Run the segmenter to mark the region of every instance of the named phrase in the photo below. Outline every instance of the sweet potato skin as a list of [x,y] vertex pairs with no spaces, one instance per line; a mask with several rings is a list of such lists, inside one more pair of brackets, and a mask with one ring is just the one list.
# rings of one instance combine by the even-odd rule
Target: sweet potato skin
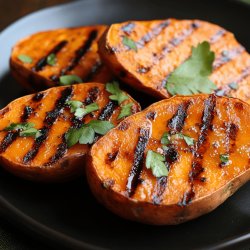
[[[139,117],[145,117],[145,114],[157,109],[158,106],[163,106],[168,100],[164,100],[160,102],[152,105],[149,108],[126,119],[116,128],[112,130],[93,146],[88,157],[87,178],[92,191],[94,195],[100,203],[116,214],[126,219],[154,225],[176,225],[190,220],[212,211],[222,203],[250,179],[250,173],[249,166],[241,167],[241,171],[235,173],[236,170],[231,165],[231,170],[223,170],[226,166],[220,171],[228,171],[226,175],[217,176],[215,170],[214,175],[223,183],[222,185],[216,184],[213,190],[211,185],[211,190],[206,191],[202,190],[205,184],[200,182],[196,188],[197,198],[185,205],[181,205],[177,202],[168,202],[164,195],[163,200],[160,204],[155,204],[147,194],[152,194],[151,188],[154,182],[147,180],[155,177],[144,168],[141,174],[141,178],[145,180],[145,185],[144,189],[138,187],[140,190],[130,197],[124,189],[124,179],[123,174],[126,176],[127,171],[124,166],[125,163],[131,156],[129,152],[125,153],[119,146],[115,150],[119,150],[118,157],[112,166],[108,164],[103,160],[103,167],[100,167],[102,163],[97,150],[102,153],[104,159],[106,150],[102,148],[104,144],[110,149],[114,148],[116,144],[111,142],[107,145],[109,138],[117,138],[117,144],[119,145],[120,132],[116,132],[123,123],[132,124],[135,120],[140,121]],[[106,179],[114,179],[113,185],[109,186],[104,185]],[[242,103],[247,110],[250,106],[236,99],[234,100],[240,106]],[[168,102],[173,102],[180,97],[169,98]],[[121,155],[128,157],[122,164]],[[150,135],[156,134],[153,128]],[[123,139],[126,143],[127,134]],[[167,191],[169,196],[173,195]],[[151,139],[157,143],[156,139]],[[173,183],[174,179],[169,182]],[[131,144],[133,144],[131,139]],[[143,161],[145,162],[145,157]],[[98,161],[99,165],[97,166]]]
[[[46,123],[45,120],[49,113],[54,114],[51,110],[61,104],[55,104],[62,93],[66,90],[70,88],[72,89],[71,99],[76,100],[86,100],[98,103],[99,107],[99,111],[91,112],[94,114],[85,116],[83,122],[88,123],[90,120],[97,119],[109,101],[108,94],[105,89],[105,85],[100,83],[85,83],[64,87],[57,87],[41,92],[16,99],[0,111],[0,151],[0,163],[6,170],[19,177],[33,181],[46,182],[61,182],[70,180],[85,173],[86,157],[91,145],[83,145],[77,144],[69,148],[65,148],[61,156],[56,156],[64,142],[63,137],[65,133],[72,125],[72,118],[73,114],[70,113],[68,108],[64,107],[62,111],[59,111],[59,115],[49,128],[49,132],[46,138],[39,147],[38,153],[28,162],[23,161],[25,155],[34,148],[34,138],[30,137],[16,137],[7,148],[3,150],[3,142],[6,137],[7,131],[3,131],[4,128],[12,123],[19,123],[24,109],[28,105],[33,106],[33,112],[25,122],[30,122],[34,123],[37,129],[42,129]],[[116,119],[118,118],[120,107],[116,105],[111,116],[106,118],[115,125],[121,121]],[[136,112],[140,110],[140,105],[130,97],[125,101],[134,103],[132,112]],[[36,97],[40,98],[41,95],[44,98],[39,101],[33,101]],[[92,96],[88,97],[92,90]],[[57,160],[52,160],[54,156]]]
[[[227,95],[239,98],[245,101],[249,101],[250,97],[249,92],[250,62],[250,56],[240,44],[236,40],[233,34],[216,25],[206,22],[198,20],[177,20],[172,18],[165,20],[141,21],[130,21],[111,25],[99,41],[99,49],[101,57],[105,63],[113,72],[117,76],[125,83],[130,85],[137,90],[143,91],[160,99],[167,98],[171,96],[164,87],[168,77],[175,68],[188,58],[191,54],[191,48],[206,40],[211,43],[211,50],[215,52],[216,58],[213,71],[210,78],[218,87],[220,95]],[[127,49],[122,40],[125,35],[135,41],[138,47],[137,52],[132,49]],[[154,29],[165,23],[170,22],[156,35],[152,35]],[[239,89],[229,89],[230,82],[238,82]],[[123,27],[132,27],[129,31]],[[227,53],[232,55],[227,57]]]
[[[69,28],[47,31],[36,33],[25,38],[20,41],[13,47],[10,62],[10,66],[12,74],[17,81],[24,87],[30,91],[41,90],[51,87],[58,86],[60,75],[69,74],[74,74],[80,77],[85,82],[96,82],[105,83],[113,78],[110,71],[102,62],[97,51],[97,42],[100,37],[107,27],[103,24],[98,26],[89,26],[74,28]],[[56,56],[56,62],[54,66],[49,65],[44,61],[38,70],[36,68],[40,61],[54,51],[57,46],[60,46],[54,53]],[[32,63],[24,63],[18,59],[18,55],[27,55],[33,60]],[[72,65],[78,56],[77,63],[72,68],[66,71],[65,70],[71,63]],[[79,53],[82,55],[79,57]]]

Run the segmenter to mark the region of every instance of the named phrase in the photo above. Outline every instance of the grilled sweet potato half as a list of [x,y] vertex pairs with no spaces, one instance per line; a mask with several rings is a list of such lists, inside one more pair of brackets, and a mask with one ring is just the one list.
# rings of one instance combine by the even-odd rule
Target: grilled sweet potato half
[[[89,150],[91,145],[89,136],[93,135],[92,142],[96,141],[102,133],[103,126],[111,127],[116,125],[122,120],[121,111],[124,106],[130,107],[130,114],[139,111],[140,107],[135,101],[124,92],[120,92],[125,96],[120,106],[117,101],[109,99],[110,93],[105,89],[105,85],[100,83],[86,83],[63,87],[57,87],[51,88],[43,92],[22,97],[12,102],[0,111],[0,162],[3,167],[17,176],[36,181],[60,181],[69,179],[83,172],[86,160],[85,157]],[[85,143],[79,144],[76,137],[82,126],[86,126],[85,130],[80,133],[85,133],[80,140],[85,141]],[[93,131],[90,126],[95,126]],[[123,111],[123,117],[126,115]]]
[[250,106],[238,99],[203,94],[191,96],[181,97],[178,96],[155,103],[143,111],[129,117],[123,121],[115,128],[110,131],[91,148],[87,175],[89,183],[94,194],[98,200],[115,213],[125,218],[151,224],[163,225],[168,224],[178,224],[190,220],[213,210],[223,202],[250,178],[249,162],[250,146],[250,125],[249,121],[250,113]]
[[103,64],[97,52],[97,41],[107,27],[105,26],[85,26],[87,27],[71,28],[54,30],[36,33],[22,40],[15,45],[12,51],[10,62],[10,64],[13,75],[22,85],[31,90],[38,90],[47,88],[57,86],[60,80],[60,76],[65,75],[76,75],[81,78],[82,82],[100,82],[104,83],[111,79],[111,73]]
[[151,95],[161,98],[167,98],[171,96],[166,87],[167,81],[174,70],[190,57],[192,48],[205,41],[209,42],[211,49],[215,54],[215,59],[213,62],[213,71],[209,78],[216,84],[218,94],[236,97],[246,101],[250,100],[250,56],[246,51],[236,40],[233,34],[218,26],[204,21],[196,20],[182,20],[168,19],[166,20],[144,21],[130,21],[111,25],[99,41],[99,48],[102,58],[114,73],[124,81],[136,89],[144,91]]

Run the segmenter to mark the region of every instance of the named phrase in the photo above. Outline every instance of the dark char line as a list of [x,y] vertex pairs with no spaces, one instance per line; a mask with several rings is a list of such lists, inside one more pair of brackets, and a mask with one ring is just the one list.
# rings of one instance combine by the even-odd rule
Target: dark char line
[[139,182],[139,177],[143,167],[143,158],[144,152],[146,148],[147,144],[149,140],[149,129],[144,128],[140,128],[139,132],[139,136],[137,144],[135,150],[134,158],[132,167],[129,174],[127,181],[126,188],[127,193],[129,197],[133,195],[136,189]]

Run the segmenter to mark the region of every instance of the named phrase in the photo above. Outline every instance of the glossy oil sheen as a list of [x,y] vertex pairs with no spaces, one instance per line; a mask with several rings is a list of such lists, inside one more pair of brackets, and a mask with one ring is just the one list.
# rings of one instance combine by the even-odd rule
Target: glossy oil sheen
[[[213,212],[190,222],[177,226],[163,226],[159,227],[144,225],[124,220],[110,213],[96,202],[90,193],[87,185],[83,178],[71,183],[47,185],[35,184],[16,178],[1,170],[0,175],[0,210],[2,214],[24,229],[32,229],[43,241],[67,248],[84,249],[88,248],[93,249],[105,248],[115,249],[194,249],[216,247],[227,244],[236,249],[242,244],[246,247],[250,245],[249,237],[250,219],[250,187],[249,183],[244,186],[232,197]],[[171,17],[180,18],[199,18],[216,23],[234,32],[237,39],[250,51],[250,37],[245,25],[250,22],[249,8],[243,5],[227,1],[199,0],[170,0],[166,1],[156,0],[128,0],[124,1],[106,0],[83,0],[77,2],[45,10],[31,15],[17,22],[0,34],[0,102],[1,108],[11,100],[24,94],[23,89],[10,77],[8,62],[11,47],[22,37],[35,32],[54,28],[118,22],[130,19],[158,19]],[[143,102],[143,106],[153,102],[153,98],[133,92],[132,96]]]

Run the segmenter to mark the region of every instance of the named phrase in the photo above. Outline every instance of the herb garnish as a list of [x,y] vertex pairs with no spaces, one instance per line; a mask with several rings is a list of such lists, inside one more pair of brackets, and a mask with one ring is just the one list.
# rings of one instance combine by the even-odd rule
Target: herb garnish
[[29,56],[22,54],[18,56],[18,59],[24,63],[32,63],[33,61],[33,59]]
[[119,116],[118,115],[118,120],[125,117],[130,116],[132,113],[132,109],[133,103],[129,103],[123,106],[121,106],[121,110]]
[[92,144],[94,141],[95,137],[95,133],[102,135],[106,134],[109,130],[113,128],[114,126],[113,124],[107,121],[91,120],[88,124],[84,124],[79,128],[72,128],[67,132],[65,136],[68,147],[70,147],[78,143],[83,144]]
[[50,66],[54,66],[56,63],[56,55],[53,53],[49,55],[48,56],[46,60],[47,64],[52,65]]
[[210,93],[216,89],[216,85],[211,81],[210,81],[208,77],[212,72],[212,67],[215,56],[214,52],[210,51],[210,44],[206,41],[201,43],[196,47],[192,47],[192,53],[190,58],[188,59],[177,68],[173,71],[168,79],[165,87],[170,94],[173,95],[179,94],[182,95],[188,95],[200,93]]
[[136,41],[134,41],[130,38],[126,36],[124,36],[122,42],[124,45],[133,50],[137,52],[138,48],[137,50],[137,46],[135,42]]
[[229,162],[229,154],[221,154],[220,156],[220,160],[223,165],[227,165]]
[[82,81],[82,80],[79,76],[75,75],[63,75],[65,76],[61,76],[59,80],[61,85],[65,86],[66,85],[70,85],[76,83],[81,83]]
[[190,146],[194,145],[195,140],[191,137],[183,134],[182,133],[178,133],[171,135],[167,132],[165,132],[162,137],[161,140],[161,142],[163,145],[167,145],[171,143],[171,141],[175,140],[176,139],[183,139],[186,143],[189,147]]
[[41,132],[35,128],[34,129],[35,124],[31,123],[11,123],[11,124],[4,129],[4,130],[9,131],[17,131],[19,132],[19,136],[24,137],[33,137],[38,138],[41,134]]
[[92,103],[84,107],[82,102],[75,100],[71,100],[66,102],[66,104],[70,106],[70,112],[75,114],[74,115],[78,118],[81,118],[90,113],[99,109],[99,107],[97,103]]
[[165,157],[162,155],[158,153],[151,150],[150,149],[147,153],[146,160],[146,167],[147,169],[151,169],[154,176],[160,178],[158,177],[167,176],[168,174],[168,170],[165,161]]
[[109,93],[113,94],[109,96],[109,99],[113,100],[118,102],[119,106],[123,101],[128,99],[128,96],[120,89],[119,84],[118,82],[114,81],[112,82],[106,84],[106,89]]

